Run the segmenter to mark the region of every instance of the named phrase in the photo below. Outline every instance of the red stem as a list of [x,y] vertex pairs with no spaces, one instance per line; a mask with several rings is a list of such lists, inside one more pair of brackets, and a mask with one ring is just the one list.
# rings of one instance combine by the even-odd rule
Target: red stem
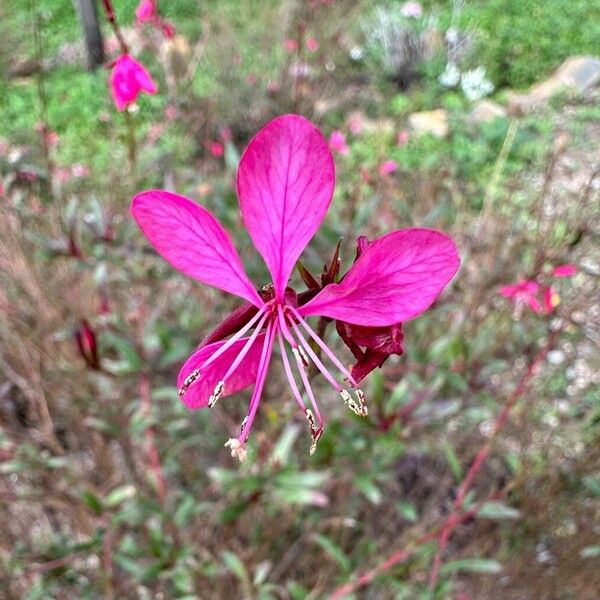
[[128,47],[123,37],[119,26],[116,20],[114,10],[112,6],[111,0],[103,0],[103,5],[106,16],[112,27],[119,43],[121,48],[122,54],[128,54],[129,52]]

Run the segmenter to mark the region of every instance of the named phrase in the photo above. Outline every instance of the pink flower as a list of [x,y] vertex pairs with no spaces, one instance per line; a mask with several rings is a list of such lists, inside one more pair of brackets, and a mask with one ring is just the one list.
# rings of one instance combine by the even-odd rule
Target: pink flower
[[306,41],[306,46],[309,51],[313,52],[317,50],[319,46],[317,39],[313,37],[309,37]]
[[143,24],[143,23],[154,22],[158,17],[157,8],[154,0],[141,0],[141,1],[136,9],[135,13],[138,23]]
[[[302,116],[286,115],[271,121],[251,140],[241,159],[237,175],[237,186],[242,218],[251,240],[264,259],[273,281],[258,290],[250,280],[228,233],[206,209],[191,200],[167,191],[153,190],[140,193],[133,199],[131,211],[140,228],[160,255],[186,275],[242,298],[247,302],[229,316],[186,361],[178,376],[179,395],[188,408],[213,407],[218,400],[249,386],[254,386],[247,414],[238,436],[226,442],[233,455],[245,459],[245,446],[258,410],[275,343],[279,347],[283,368],[292,393],[310,425],[312,454],[323,431],[323,421],[306,371],[311,361],[351,409],[362,416],[368,415],[363,393],[351,373],[307,322],[308,317],[321,316],[364,328],[389,327],[415,317],[429,307],[456,273],[460,262],[454,242],[440,232],[426,229],[397,230],[369,243],[339,283],[324,283],[324,288],[298,294],[287,285],[298,259],[323,220],[332,200],[335,181],[334,163],[327,142],[317,128]],[[312,343],[322,350],[322,360],[315,354]],[[306,392],[310,408],[303,401],[302,387]],[[365,333],[371,346],[371,334]]]
[[71,172],[74,177],[83,178],[89,176],[90,172],[89,167],[80,163],[74,163],[71,167]]
[[410,138],[410,134],[408,131],[404,130],[400,132],[399,131],[397,138],[397,145],[401,147],[406,145],[409,142]]
[[552,286],[548,286],[543,288],[543,313],[547,315],[552,313],[556,307],[560,304],[560,296]]
[[334,151],[344,156],[349,154],[350,150],[349,146],[347,145],[345,136],[342,132],[338,130],[334,130],[330,136],[329,143],[329,147]]
[[537,297],[540,290],[540,286],[537,282],[529,280],[521,280],[514,285],[509,285],[501,287],[499,293],[503,296],[512,300],[517,308],[526,305],[537,314],[543,314],[543,309]]
[[404,17],[417,19],[422,16],[422,5],[418,2],[410,1],[404,3],[401,8],[401,13]]
[[219,158],[223,156],[224,152],[223,144],[219,142],[215,141],[209,143],[209,149],[211,153],[214,157]]
[[571,277],[577,273],[577,267],[572,264],[562,264],[564,265],[557,266],[553,269],[552,274],[554,277],[561,278]]
[[364,121],[363,117],[359,114],[355,114],[350,117],[348,124],[349,129],[351,134],[355,136],[360,135],[364,127]]
[[384,177],[395,172],[398,167],[397,163],[393,160],[387,160],[379,166],[378,170],[380,177]]
[[122,111],[137,100],[138,95],[143,91],[153,96],[157,91],[157,87],[146,70],[142,65],[127,54],[123,54],[118,58],[113,67],[110,78],[110,85],[113,99],[118,110]]
[[284,48],[288,51],[292,52],[298,50],[298,41],[295,39],[289,38],[284,41]]

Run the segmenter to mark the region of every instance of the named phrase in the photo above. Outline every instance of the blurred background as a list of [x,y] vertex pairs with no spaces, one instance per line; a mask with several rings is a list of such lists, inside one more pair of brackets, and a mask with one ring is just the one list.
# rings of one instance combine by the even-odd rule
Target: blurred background
[[[149,70],[159,90],[118,113],[109,94],[109,69],[122,50],[100,0],[2,0],[0,14],[0,597],[10,599],[130,598],[247,599],[387,598],[596,600],[600,595],[600,2],[596,0],[472,0],[405,2],[379,0],[160,1],[151,19],[136,18],[136,0],[114,0],[115,21],[131,54]],[[174,379],[186,356],[238,304],[231,298],[182,276],[156,255],[128,215],[133,194],[150,187],[171,189],[201,202],[229,229],[257,288],[270,280],[241,223],[234,183],[239,155],[252,135],[270,119],[290,111],[312,119],[330,141],[337,168],[337,191],[326,221],[303,255],[303,264],[317,276],[341,239],[342,273],[353,262],[358,235],[374,238],[392,229],[419,225],[444,230],[456,240],[463,261],[460,272],[429,312],[404,325],[404,355],[391,357],[364,381],[370,417],[357,418],[317,375],[313,380],[327,424],[317,452],[309,457],[310,433],[285,383],[279,360],[273,360],[245,464],[232,459],[223,442],[236,433],[247,406],[248,392],[225,399],[211,411],[188,411],[179,401]],[[456,507],[457,492],[482,446],[488,456]],[[349,365],[353,358],[329,326],[324,336]],[[458,512],[462,515],[443,544],[434,533]],[[374,569],[370,576],[351,589],[339,587]],[[506,290],[523,279],[535,285]]]

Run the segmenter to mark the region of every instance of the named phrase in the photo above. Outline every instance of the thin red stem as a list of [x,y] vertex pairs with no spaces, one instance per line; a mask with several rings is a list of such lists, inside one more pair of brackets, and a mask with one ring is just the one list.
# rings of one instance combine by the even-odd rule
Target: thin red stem
[[511,411],[517,401],[525,392],[538,367],[553,346],[561,330],[557,330],[551,333],[546,343],[533,359],[513,392],[508,398],[503,408],[496,418],[491,436],[478,452],[459,488],[451,513],[441,527],[423,536],[416,541],[414,549],[404,549],[397,551],[376,567],[364,573],[354,580],[336,589],[330,596],[330,600],[338,600],[367,585],[380,574],[407,560],[424,544],[433,540],[437,541],[438,549],[431,572],[429,580],[430,589],[434,589],[438,580],[442,562],[441,556],[444,551],[453,531],[462,523],[477,515],[483,503],[479,503],[476,507],[461,515],[462,504],[478,473],[490,454],[495,437],[507,422]]

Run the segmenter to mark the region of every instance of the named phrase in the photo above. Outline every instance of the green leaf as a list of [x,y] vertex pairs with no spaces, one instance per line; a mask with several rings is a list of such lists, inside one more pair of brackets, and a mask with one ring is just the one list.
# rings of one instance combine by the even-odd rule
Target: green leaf
[[478,512],[477,515],[482,518],[497,519],[517,519],[521,517],[520,511],[512,507],[506,505],[500,502],[491,501],[485,503]]
[[320,534],[314,534],[312,538],[339,566],[341,570],[344,574],[348,574],[351,570],[351,562],[342,549],[329,538]]
[[275,464],[283,465],[287,463],[291,451],[300,431],[299,425],[293,423],[286,426],[274,447],[271,456],[271,461]]
[[240,581],[244,582],[248,582],[249,578],[246,569],[244,565],[237,555],[229,551],[226,550],[221,553],[223,563],[229,571],[233,573]]
[[583,558],[591,558],[600,557],[600,545],[594,545],[592,546],[588,546],[584,548],[580,551],[580,556]]
[[98,515],[102,514],[103,510],[103,506],[101,501],[94,493],[89,490],[84,490],[82,493],[82,498],[84,502],[94,513]]
[[445,565],[441,569],[442,574],[450,574],[456,572],[489,573],[500,573],[503,569],[502,565],[497,561],[489,559],[483,559],[473,558],[454,561]]
[[354,485],[358,488],[373,505],[380,505],[382,498],[382,493],[373,480],[370,474],[362,474],[354,477],[353,481]]
[[401,516],[408,521],[415,523],[418,519],[418,513],[416,509],[413,504],[408,502],[401,501],[396,503],[396,507]]
[[136,495],[137,491],[134,485],[124,485],[116,488],[106,496],[105,500],[105,504],[110,507],[114,507],[126,500],[132,498]]
[[443,449],[445,457],[448,463],[454,478],[456,482],[460,482],[462,478],[462,467],[453,447],[450,442],[446,441],[443,444]]

